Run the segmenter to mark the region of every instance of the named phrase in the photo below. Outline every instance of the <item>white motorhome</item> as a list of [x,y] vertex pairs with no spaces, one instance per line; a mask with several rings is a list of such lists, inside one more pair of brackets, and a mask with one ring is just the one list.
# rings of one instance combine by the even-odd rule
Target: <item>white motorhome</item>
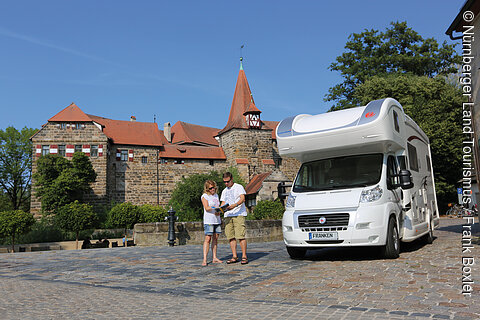
[[399,256],[400,241],[409,242],[423,236],[429,244],[433,241],[433,230],[440,224],[435,191],[429,139],[417,124],[405,114],[400,103],[390,98],[370,102],[365,106],[316,115],[299,115],[282,120],[275,131],[280,155],[294,157],[302,164],[291,188],[282,222],[284,239],[289,255],[293,258],[303,258],[307,250],[322,247],[357,246],[380,246],[384,258],[395,258]]

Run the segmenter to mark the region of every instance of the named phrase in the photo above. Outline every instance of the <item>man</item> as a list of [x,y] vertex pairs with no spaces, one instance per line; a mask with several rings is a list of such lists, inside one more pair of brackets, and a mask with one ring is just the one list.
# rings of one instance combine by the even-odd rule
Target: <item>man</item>
[[245,218],[247,214],[246,208],[244,203],[246,193],[242,185],[233,182],[233,175],[229,172],[223,173],[223,181],[226,187],[222,192],[221,197],[221,205],[228,204],[227,210],[224,214],[225,220],[225,233],[230,245],[233,257],[227,261],[227,264],[235,263],[239,261],[237,253],[237,240],[239,241],[242,253],[241,264],[248,264],[248,260],[246,251],[247,249],[247,243],[245,237],[246,228],[245,225]]

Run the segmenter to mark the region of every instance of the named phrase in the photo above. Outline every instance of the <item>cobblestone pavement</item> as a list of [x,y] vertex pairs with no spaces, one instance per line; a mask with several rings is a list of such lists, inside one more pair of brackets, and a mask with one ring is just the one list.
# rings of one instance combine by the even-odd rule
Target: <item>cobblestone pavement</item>
[[[282,242],[249,244],[249,265],[210,264],[201,268],[201,246],[196,245],[169,247],[140,247],[5,254],[0,254],[0,319],[139,319],[225,319],[234,318],[257,319],[480,319],[480,275],[477,261],[473,269],[474,293],[470,298],[461,295],[462,277],[462,219],[442,219],[440,227],[435,233],[436,239],[432,245],[424,245],[420,242],[404,245],[399,260],[382,260],[370,249],[327,249],[310,251],[304,261],[290,260]],[[219,256],[225,260],[231,256],[228,245],[220,245]],[[473,250],[473,257],[479,257],[480,248],[477,244]],[[478,235],[478,223],[475,231]]]

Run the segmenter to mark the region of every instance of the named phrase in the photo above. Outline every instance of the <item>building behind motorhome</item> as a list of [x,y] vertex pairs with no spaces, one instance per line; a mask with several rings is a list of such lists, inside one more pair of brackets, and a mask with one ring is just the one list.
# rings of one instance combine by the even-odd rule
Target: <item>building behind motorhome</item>
[[[97,115],[87,114],[74,102],[49,119],[31,139],[33,143],[33,172],[36,172],[36,160],[44,154],[58,154],[70,160],[74,152],[82,152],[89,157],[97,174],[96,182],[92,184],[91,192],[86,196],[87,201],[95,205],[100,205],[112,202],[130,202],[136,205],[147,204],[166,205],[176,184],[183,177],[198,173],[207,173],[213,170],[221,172],[236,166],[242,178],[247,182],[247,205],[254,206],[257,200],[274,199],[278,196],[276,186],[280,181],[292,181],[300,163],[293,159],[280,157],[276,144],[275,128],[278,122],[262,120],[260,109],[256,106],[242,65],[241,65],[227,123],[223,129],[212,128],[179,121],[172,126],[168,121],[159,129],[157,123],[139,122],[133,115],[129,121],[107,119]],[[35,181],[32,182],[31,213],[39,213],[41,208],[40,200],[35,197]]]

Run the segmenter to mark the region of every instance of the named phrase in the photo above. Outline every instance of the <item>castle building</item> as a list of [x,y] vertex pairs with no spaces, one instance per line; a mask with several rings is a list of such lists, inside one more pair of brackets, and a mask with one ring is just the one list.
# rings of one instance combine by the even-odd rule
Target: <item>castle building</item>
[[[85,113],[73,103],[52,117],[48,121],[31,139],[33,143],[33,166],[32,171],[36,173],[36,160],[41,156],[51,153],[71,158],[74,152],[82,152],[89,157],[97,174],[96,182],[92,184],[92,190],[86,197],[87,202],[98,205],[114,202],[130,202],[136,205],[149,204],[166,205],[177,182],[183,177],[198,173],[208,173],[213,170],[223,172],[232,166],[237,168],[241,176],[247,183],[247,206],[254,206],[257,200],[272,199],[277,197],[277,184],[281,181],[292,181],[300,163],[293,159],[280,157],[276,144],[275,128],[279,122],[261,120],[261,112],[255,103],[244,71],[241,64],[227,124],[223,129],[212,128],[179,121],[172,126],[168,121],[160,131],[156,123],[137,122],[133,115],[129,121],[113,120]],[[32,188],[31,213],[40,213],[41,205],[35,195],[35,186],[33,181]]]

